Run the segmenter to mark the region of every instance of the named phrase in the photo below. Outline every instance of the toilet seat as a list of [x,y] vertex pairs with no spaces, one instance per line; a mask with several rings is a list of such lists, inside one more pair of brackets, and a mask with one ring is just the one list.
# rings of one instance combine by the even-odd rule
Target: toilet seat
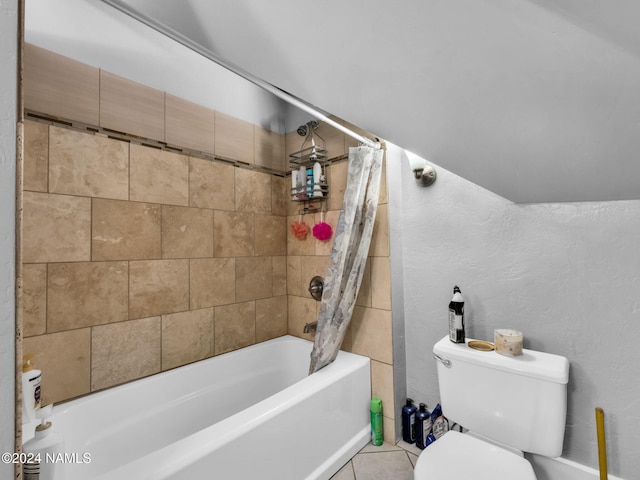
[[536,480],[535,474],[531,465],[525,458],[479,439],[456,431],[449,431],[420,454],[414,470],[414,480],[490,480],[503,479]]

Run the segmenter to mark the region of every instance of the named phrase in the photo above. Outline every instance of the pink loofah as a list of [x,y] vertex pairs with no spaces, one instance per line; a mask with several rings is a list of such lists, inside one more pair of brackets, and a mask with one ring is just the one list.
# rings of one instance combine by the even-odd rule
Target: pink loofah
[[309,226],[303,222],[299,221],[294,221],[290,226],[291,232],[297,239],[301,240],[305,240],[307,235],[309,231]]
[[327,223],[321,221],[314,226],[312,230],[313,236],[319,240],[325,241],[331,238],[332,234],[332,227]]

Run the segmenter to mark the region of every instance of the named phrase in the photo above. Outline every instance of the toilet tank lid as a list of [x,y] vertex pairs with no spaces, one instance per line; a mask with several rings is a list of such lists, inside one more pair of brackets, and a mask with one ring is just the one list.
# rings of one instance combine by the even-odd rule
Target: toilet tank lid
[[488,352],[476,350],[468,347],[467,343],[473,339],[466,338],[466,344],[457,344],[450,341],[448,336],[446,336],[434,345],[433,352],[445,359],[454,360],[483,365],[487,367],[557,383],[568,384],[569,364],[568,359],[562,356],[548,353],[524,349],[522,356],[512,357],[499,354],[494,351]]

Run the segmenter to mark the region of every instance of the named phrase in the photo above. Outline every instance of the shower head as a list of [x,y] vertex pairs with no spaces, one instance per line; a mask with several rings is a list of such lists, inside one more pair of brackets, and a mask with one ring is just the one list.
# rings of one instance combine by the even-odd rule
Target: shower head
[[311,120],[305,124],[298,127],[297,130],[298,135],[302,136],[306,136],[309,132],[309,128],[311,128],[311,130],[317,130],[319,126],[319,122],[316,120]]

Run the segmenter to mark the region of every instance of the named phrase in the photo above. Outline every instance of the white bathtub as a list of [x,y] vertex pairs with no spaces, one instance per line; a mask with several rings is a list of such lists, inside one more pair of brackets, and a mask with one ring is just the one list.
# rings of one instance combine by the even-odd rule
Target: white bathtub
[[[283,480],[328,479],[369,440],[370,367],[368,358],[341,351],[335,362],[313,375],[307,376],[311,343],[291,336],[285,336],[156,375],[72,401],[55,408],[51,419],[54,428],[65,436],[65,452],[77,458],[77,463],[66,464],[66,480],[113,479],[121,480],[197,478]],[[87,463],[83,455],[89,453],[91,461]]]

